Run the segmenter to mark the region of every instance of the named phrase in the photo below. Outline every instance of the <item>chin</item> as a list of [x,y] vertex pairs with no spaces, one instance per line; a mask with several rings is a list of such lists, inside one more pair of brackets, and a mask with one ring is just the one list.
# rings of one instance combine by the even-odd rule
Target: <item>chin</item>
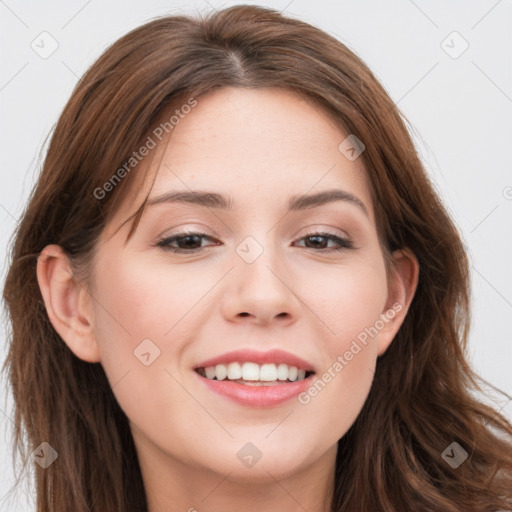
[[265,434],[260,437],[261,441],[251,441],[251,436],[246,436],[242,439],[238,438],[233,439],[224,445],[218,445],[214,453],[204,462],[211,470],[229,476],[229,480],[247,483],[268,483],[285,478],[302,471],[323,455],[319,448],[316,454],[314,446],[306,446],[307,438],[302,436],[297,437],[288,435],[285,431],[282,437],[277,437],[271,441],[263,437],[270,431],[265,428]]

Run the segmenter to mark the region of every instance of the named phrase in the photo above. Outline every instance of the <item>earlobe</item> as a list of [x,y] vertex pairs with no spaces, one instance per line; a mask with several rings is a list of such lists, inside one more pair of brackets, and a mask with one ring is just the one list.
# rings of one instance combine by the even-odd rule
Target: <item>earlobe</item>
[[56,331],[74,354],[82,360],[90,362],[99,362],[100,358],[98,346],[94,334],[91,301],[90,296],[83,286],[79,284],[74,277],[68,257],[62,248],[56,245],[49,245],[44,248],[37,261],[37,278],[49,319]]
[[378,356],[382,355],[387,349],[391,343],[403,322],[406,316],[415,294],[418,282],[419,272],[419,264],[417,258],[409,248],[393,251],[394,267],[390,274],[388,281],[388,295],[385,307],[381,315],[384,326],[379,334],[378,341]]

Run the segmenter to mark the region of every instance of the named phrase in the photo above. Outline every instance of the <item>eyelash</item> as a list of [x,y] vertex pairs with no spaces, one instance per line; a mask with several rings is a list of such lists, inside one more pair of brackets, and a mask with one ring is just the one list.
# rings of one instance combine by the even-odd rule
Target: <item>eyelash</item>
[[[179,233],[170,237],[160,239],[155,245],[165,250],[174,253],[192,254],[202,250],[205,247],[201,247],[193,249],[181,249],[173,247],[169,244],[177,240],[183,239],[189,236],[198,236],[213,241],[213,238],[206,234],[198,232],[190,231]],[[325,253],[338,252],[354,249],[354,244],[350,239],[342,237],[326,232],[312,232],[303,236],[300,240],[303,240],[307,238],[322,237],[335,242],[340,246],[333,249],[320,249],[317,251],[311,247],[307,247],[307,249],[312,249],[316,252],[321,252]]]

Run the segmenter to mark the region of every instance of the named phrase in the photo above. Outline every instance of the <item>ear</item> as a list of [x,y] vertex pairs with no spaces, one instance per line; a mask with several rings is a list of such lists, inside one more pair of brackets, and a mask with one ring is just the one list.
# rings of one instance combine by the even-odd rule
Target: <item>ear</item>
[[388,278],[388,295],[386,303],[380,317],[384,327],[380,330],[378,338],[378,356],[382,355],[387,349],[391,343],[403,322],[411,304],[417,287],[419,272],[419,265],[416,256],[409,248],[393,251],[394,268],[391,269]]
[[49,245],[44,248],[37,261],[37,278],[49,319],[56,331],[74,354],[79,358],[88,362],[100,362],[100,356],[98,346],[93,331],[92,299],[88,292],[74,277],[68,257],[62,248],[56,245]]

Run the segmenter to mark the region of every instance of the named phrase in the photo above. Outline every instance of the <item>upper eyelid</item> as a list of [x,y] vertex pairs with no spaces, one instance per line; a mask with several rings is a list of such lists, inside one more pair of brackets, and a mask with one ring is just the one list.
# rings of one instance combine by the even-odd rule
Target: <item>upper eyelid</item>
[[[292,237],[296,238],[302,230],[306,230],[306,233],[315,232],[324,232],[326,231],[333,235],[348,238],[353,238],[346,230],[324,222],[318,221],[320,222],[312,223],[305,227],[301,227]],[[212,238],[220,239],[222,235],[217,234],[216,230],[210,226],[206,227],[198,227],[182,228],[178,231],[169,235],[164,234],[158,235],[159,239],[177,236],[189,233],[192,234],[200,234]],[[233,232],[229,227],[228,229],[231,233]],[[167,230],[162,233],[165,233],[171,230]],[[190,224],[194,224],[193,220]]]
[[[302,226],[299,231],[294,229],[295,234],[293,236],[294,239],[298,237],[298,233],[304,229],[308,232],[314,229],[316,232],[321,231],[331,231],[332,236],[338,236],[341,238],[353,239],[353,235],[357,235],[362,231],[358,223],[354,224],[354,218],[349,214],[347,218],[345,215],[331,217],[330,215],[326,218],[318,218],[314,214],[312,219],[297,219],[290,221],[293,225],[297,222],[301,223],[305,220],[308,222],[308,226]],[[181,227],[177,224],[172,228],[167,229],[163,233],[170,231],[172,229],[181,229],[181,231],[168,235],[164,234],[158,235],[159,240],[179,235],[184,232],[198,233],[215,238],[220,241],[222,235],[218,233],[226,229],[230,232],[228,237],[233,234],[233,230],[225,222],[221,221],[224,226],[218,225],[214,227],[218,222],[208,220],[203,223],[202,219],[191,218],[187,215],[180,219],[179,223],[183,226],[187,224],[193,226],[195,223],[197,227]],[[335,225],[341,222],[342,223],[348,222],[347,228],[357,233],[351,234],[345,229]],[[286,231],[291,231],[289,223],[285,223],[282,229]],[[272,226],[271,230],[275,228],[280,222]],[[303,211],[297,213],[305,213]]]
[[[216,235],[211,235],[201,230],[188,229],[167,235],[157,236],[158,240],[162,240],[178,238],[185,237],[189,235],[198,235],[202,237],[207,238],[211,240],[215,240],[219,241],[219,237]],[[352,238],[349,234],[344,232],[340,233],[334,232],[329,231],[335,228],[309,228],[304,234],[300,235],[296,235],[292,238],[297,239],[301,239],[305,237],[316,235],[332,236],[336,236],[342,238],[350,239]]]

